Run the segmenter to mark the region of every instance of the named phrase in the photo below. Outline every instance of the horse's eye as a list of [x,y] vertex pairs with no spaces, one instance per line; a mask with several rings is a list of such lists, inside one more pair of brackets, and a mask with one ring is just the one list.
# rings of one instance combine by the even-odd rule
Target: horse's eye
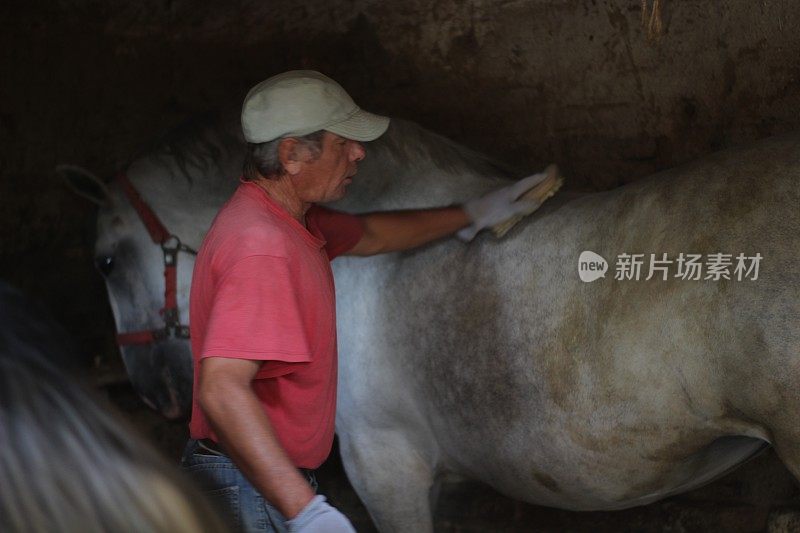
[[95,258],[95,265],[98,270],[105,276],[109,275],[113,269],[114,265],[114,260],[113,256],[102,256]]

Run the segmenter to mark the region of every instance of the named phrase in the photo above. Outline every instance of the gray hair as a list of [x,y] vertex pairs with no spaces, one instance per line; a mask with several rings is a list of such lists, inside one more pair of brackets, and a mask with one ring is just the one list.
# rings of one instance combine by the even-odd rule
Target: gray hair
[[[91,532],[132,531],[154,533],[215,533],[225,530],[219,518],[213,514],[204,498],[146,443],[122,425],[110,407],[102,407],[90,393],[53,365],[52,343],[25,336],[25,332],[3,322],[0,326],[0,485],[0,531],[45,533],[50,531]],[[42,318],[4,297],[0,299],[0,313],[13,312],[39,322]]]
[[[248,143],[243,170],[243,180],[250,181],[257,179],[259,175],[268,178],[275,178],[281,176],[285,171],[279,157],[279,144],[288,137],[283,137],[263,143]],[[301,145],[310,151],[312,158],[316,159],[322,152],[322,142],[325,131],[320,130],[307,135],[294,137]]]

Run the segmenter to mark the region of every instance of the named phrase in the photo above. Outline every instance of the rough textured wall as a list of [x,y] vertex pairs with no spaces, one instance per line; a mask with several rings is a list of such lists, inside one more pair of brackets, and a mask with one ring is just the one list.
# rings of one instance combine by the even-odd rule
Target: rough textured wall
[[68,194],[50,173],[56,162],[73,162],[109,176],[152,137],[194,113],[225,102],[238,102],[251,84],[288,68],[317,68],[339,80],[366,109],[410,119],[524,169],[537,170],[551,160],[561,164],[574,189],[606,189],[732,144],[799,127],[800,11],[797,0],[662,0],[664,35],[650,42],[641,26],[641,0],[304,0],[191,0],[37,0],[5,0],[0,11],[0,275],[46,301],[92,355],[113,354],[110,317],[100,281],[91,269],[92,206]]
[[337,78],[368,109],[410,119],[529,171],[555,160],[563,167],[572,188],[609,188],[733,143],[755,139],[794,128],[799,124],[800,14],[796,0],[662,0],[664,35],[649,42],[641,23],[642,5],[639,0],[410,0],[402,1],[354,0],[259,1],[115,0],[34,1],[8,0],[0,6],[0,170],[2,199],[0,273],[14,280],[16,272],[35,272],[47,277],[53,256],[67,263],[87,260],[85,242],[76,236],[88,223],[88,207],[68,197],[48,173],[57,162],[72,161],[107,175],[126,161],[146,140],[194,113],[225,102],[238,102],[249,86],[265,77],[288,68],[317,68]]

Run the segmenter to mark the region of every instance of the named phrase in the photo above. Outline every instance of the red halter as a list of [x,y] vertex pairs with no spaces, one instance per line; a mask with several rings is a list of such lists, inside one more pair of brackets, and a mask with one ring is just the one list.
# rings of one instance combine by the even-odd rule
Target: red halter
[[180,324],[177,300],[177,253],[181,251],[194,255],[198,255],[196,251],[182,243],[178,237],[170,233],[155,213],[142,198],[124,173],[119,173],[116,177],[117,181],[144,224],[153,242],[159,245],[164,253],[165,305],[160,311],[164,321],[164,327],[159,329],[118,333],[116,337],[118,346],[147,344],[169,338],[177,338],[188,339],[190,335],[189,326]]

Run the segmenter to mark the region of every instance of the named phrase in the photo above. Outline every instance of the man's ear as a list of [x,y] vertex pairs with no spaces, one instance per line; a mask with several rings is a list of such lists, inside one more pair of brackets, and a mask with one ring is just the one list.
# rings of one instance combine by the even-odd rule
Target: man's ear
[[291,175],[296,175],[300,170],[300,166],[303,161],[300,152],[301,145],[297,139],[289,137],[280,141],[278,148],[278,156],[281,163],[286,172]]

